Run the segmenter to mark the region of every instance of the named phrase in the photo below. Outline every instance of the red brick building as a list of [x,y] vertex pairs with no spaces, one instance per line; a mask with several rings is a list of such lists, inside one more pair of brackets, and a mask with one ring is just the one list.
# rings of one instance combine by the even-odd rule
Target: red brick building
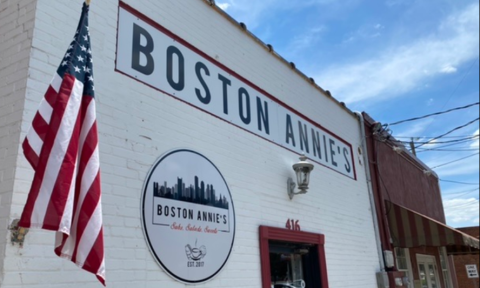
[[[480,280],[478,277],[480,266],[480,257],[477,253],[477,255],[466,254],[468,255],[454,255],[454,262],[457,279],[459,287],[464,288],[476,288],[480,287]],[[476,227],[460,228],[456,230],[461,231],[478,239],[480,234],[480,227],[478,226]],[[469,276],[467,272],[467,267],[467,266],[476,265],[477,277],[475,278],[470,278],[472,275]]]
[[[367,146],[366,152],[371,173],[371,181],[378,223],[378,229],[381,246],[385,258],[384,268],[390,281],[390,287],[427,288],[466,288],[479,286],[465,286],[460,283],[457,284],[452,255],[469,255],[478,262],[479,249],[478,232],[478,226],[476,232],[477,239],[471,236],[446,225],[446,223],[438,175],[406,149],[403,144],[392,137],[385,127],[371,118],[368,114],[364,113],[363,117],[366,142]],[[465,271],[465,265],[461,270],[457,269],[457,273]]]

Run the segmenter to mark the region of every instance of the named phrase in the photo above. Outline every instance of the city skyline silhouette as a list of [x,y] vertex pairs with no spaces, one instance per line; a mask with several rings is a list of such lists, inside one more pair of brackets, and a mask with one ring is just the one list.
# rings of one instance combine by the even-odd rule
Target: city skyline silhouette
[[196,204],[229,210],[229,203],[226,197],[221,194],[217,196],[213,185],[209,184],[205,185],[205,181],[200,181],[199,176],[194,176],[194,183],[188,186],[183,180],[183,178],[177,177],[177,183],[174,185],[169,187],[166,180],[162,186],[157,182],[153,182],[153,193],[154,197],[169,199],[179,201]]

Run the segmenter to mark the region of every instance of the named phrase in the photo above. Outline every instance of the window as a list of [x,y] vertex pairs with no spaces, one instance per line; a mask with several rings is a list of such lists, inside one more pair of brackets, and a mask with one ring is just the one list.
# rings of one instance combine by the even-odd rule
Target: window
[[262,226],[260,229],[260,245],[262,277],[262,288],[296,288],[303,287],[328,288],[328,283],[324,247],[325,242],[323,235]]
[[395,248],[395,255],[397,267],[398,270],[405,273],[405,274],[408,279],[408,283],[407,287],[411,288],[415,287],[413,285],[413,272],[411,266],[410,257],[410,253],[409,249],[399,248]]
[[400,271],[404,272],[408,272],[408,262],[406,249],[402,248],[395,248],[396,259],[397,265],[397,269]]
[[439,248],[440,259],[442,272],[442,273],[445,285],[446,288],[452,288],[451,282],[450,281],[450,277],[448,269],[448,265],[447,261],[446,250],[444,247],[443,247]]

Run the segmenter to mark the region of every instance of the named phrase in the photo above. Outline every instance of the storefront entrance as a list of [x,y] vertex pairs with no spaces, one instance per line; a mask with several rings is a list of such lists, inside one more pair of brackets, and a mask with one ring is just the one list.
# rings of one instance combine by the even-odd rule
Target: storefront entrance
[[324,235],[262,226],[260,229],[260,250],[262,266],[262,288],[329,288],[328,282],[324,247],[325,243],[325,239]]
[[306,244],[300,244],[276,241],[270,241],[269,244],[272,287],[277,288],[296,287],[294,288],[316,287],[320,287],[320,278],[318,274],[319,268],[318,253],[318,249],[316,245]]
[[417,260],[420,279],[422,288],[441,288],[441,284],[440,284],[438,271],[436,263],[436,260],[434,256],[422,255],[417,255]]

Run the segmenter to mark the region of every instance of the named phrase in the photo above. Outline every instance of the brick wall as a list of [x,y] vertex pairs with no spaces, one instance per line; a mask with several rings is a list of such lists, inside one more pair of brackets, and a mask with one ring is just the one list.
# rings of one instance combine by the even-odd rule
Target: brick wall
[[[462,255],[460,256],[455,256],[453,257],[455,265],[455,270],[457,275],[458,287],[465,288],[478,288],[480,285],[479,278],[469,279],[466,269],[466,265],[477,265],[477,271],[480,272],[480,259],[479,255]],[[479,227],[470,227],[466,228],[462,228],[456,229],[461,231],[478,239],[479,237],[480,231]]]
[[17,157],[20,149],[20,138],[29,64],[29,57],[31,50],[35,12],[36,0],[15,1],[11,0],[0,0],[0,287],[3,280],[7,244],[10,245],[8,227],[13,219],[10,213],[13,200],[13,192],[17,189],[26,189],[18,186],[22,184],[14,182],[15,176],[23,172],[18,165]]
[[[93,1],[90,16],[90,30],[92,35],[98,123],[99,127],[107,276],[107,284],[111,287],[186,287],[174,281],[161,269],[149,252],[142,230],[140,218],[140,195],[147,173],[156,159],[166,152],[178,148],[194,149],[209,158],[223,174],[230,188],[236,211],[237,231],[233,251],[223,271],[212,281],[199,287],[261,287],[258,230],[259,225],[283,227],[288,218],[298,219],[304,231],[324,234],[326,238],[327,269],[331,288],[370,288],[376,286],[375,273],[379,268],[379,264],[364,169],[357,153],[362,141],[357,120],[352,113],[328,97],[285,63],[281,61],[220,13],[201,0],[131,0],[126,2],[267,92],[352,144],[358,180],[354,180],[317,164],[313,173],[309,193],[289,200],[286,191],[286,179],[293,176],[291,165],[298,160],[298,155],[291,152],[114,71],[115,61],[118,0]],[[73,35],[80,13],[82,1],[59,1],[39,0],[37,10],[27,89],[22,93],[25,100],[23,115],[17,119],[24,135],[53,74]],[[101,287],[94,276],[77,269],[72,263],[53,257],[53,234],[31,229],[23,249],[6,245],[3,287]],[[15,188],[8,218],[18,218],[22,210],[32,173],[22,155],[13,157],[12,164],[15,168]],[[18,134],[13,148],[18,149]],[[9,10],[11,5],[13,1],[7,1]]]

